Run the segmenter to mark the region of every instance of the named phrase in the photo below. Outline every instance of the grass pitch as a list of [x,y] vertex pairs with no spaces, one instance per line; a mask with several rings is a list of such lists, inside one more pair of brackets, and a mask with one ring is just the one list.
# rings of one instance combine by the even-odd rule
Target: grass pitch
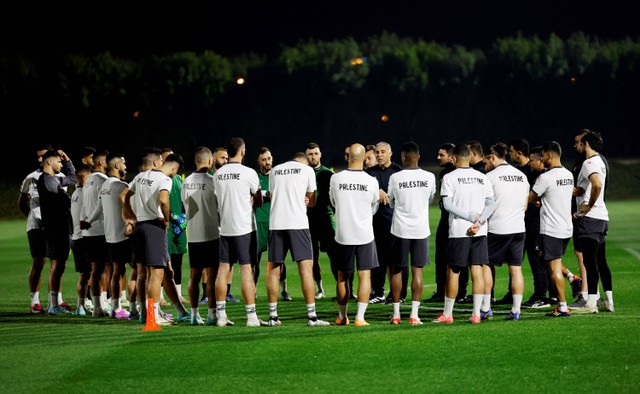
[[[547,310],[523,309],[522,321],[504,321],[509,306],[493,306],[495,319],[478,325],[469,324],[470,306],[456,305],[453,325],[437,325],[429,322],[442,310],[443,305],[423,303],[420,313],[424,326],[408,326],[409,303],[402,304],[403,323],[398,327],[386,324],[392,311],[391,305],[370,305],[367,311],[368,327],[306,327],[306,313],[295,263],[287,262],[289,289],[293,302],[279,302],[279,313],[284,325],[273,328],[245,328],[246,317],[242,304],[228,304],[228,314],[237,326],[222,328],[182,324],[154,332],[143,332],[135,322],[65,316],[30,315],[27,279],[30,263],[24,221],[0,222],[0,388],[9,393],[130,392],[258,392],[281,393],[317,392],[530,392],[637,392],[640,381],[640,313],[638,282],[640,275],[640,244],[636,226],[640,218],[640,201],[609,202],[611,218],[607,250],[613,277],[616,312],[593,315],[574,315],[569,318],[548,318],[543,315]],[[336,293],[326,257],[322,255],[326,298],[316,303],[319,317],[333,322],[337,313],[336,303],[329,298]],[[75,305],[75,284],[77,277],[70,259],[62,282],[65,301]],[[261,279],[258,290],[257,311],[262,318],[268,318],[265,281]],[[423,299],[429,298],[434,289],[434,266],[425,268]],[[499,268],[496,281],[496,298],[503,296],[508,280],[506,268]],[[525,261],[525,301],[531,295],[532,285],[530,270]],[[579,270],[570,245],[564,261],[575,274]],[[184,258],[183,294],[188,282],[188,258]],[[240,276],[237,269],[232,292],[239,297]],[[46,304],[46,275],[42,276],[41,301]],[[432,210],[432,233],[439,215],[435,206]],[[356,304],[349,304],[349,315],[353,321]],[[201,306],[201,314],[206,317],[206,306]]]

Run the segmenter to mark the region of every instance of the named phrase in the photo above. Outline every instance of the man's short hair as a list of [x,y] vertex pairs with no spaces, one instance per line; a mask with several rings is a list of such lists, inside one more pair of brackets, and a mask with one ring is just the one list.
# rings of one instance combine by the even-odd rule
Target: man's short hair
[[371,144],[367,144],[369,145],[366,145],[365,152],[366,152],[370,151],[375,150],[375,145]]
[[468,145],[464,144],[458,144],[453,148],[452,153],[453,156],[461,158],[470,158],[471,154],[471,151]]
[[36,147],[36,151],[46,150],[48,151],[53,149],[52,145],[47,143],[41,143],[43,144],[38,144]]
[[93,158],[93,154],[97,151],[96,150],[94,147],[88,146],[84,146],[86,147],[81,148],[80,153],[80,157],[92,156]]
[[153,161],[157,160],[162,158],[162,153],[161,149],[154,147],[148,147],[143,150],[142,161],[143,165],[148,166],[149,166],[153,165]]
[[501,142],[498,142],[493,145],[490,146],[485,152],[485,156],[492,154],[499,158],[500,159],[505,159],[508,151],[508,149],[507,145]]
[[96,150],[93,154],[93,158],[95,162],[98,157],[105,157],[105,158],[109,155],[109,151],[102,149],[100,150]]
[[455,144],[451,143],[445,143],[439,146],[439,150],[444,150],[448,155],[452,155],[453,149],[455,148]]
[[229,157],[235,157],[243,146],[245,146],[245,143],[242,137],[232,137],[228,142],[227,146],[227,150]]
[[555,141],[551,141],[542,145],[542,151],[545,152],[551,152],[557,154],[560,158],[562,154],[562,150],[561,147],[559,143]]
[[261,147],[258,152],[258,157],[259,157],[264,154],[271,151],[270,150],[268,147]]
[[603,143],[602,136],[601,138],[600,132],[588,130],[582,137],[581,142],[584,143],[588,143],[591,148],[597,152],[601,150]]
[[529,148],[529,143],[526,139],[520,138],[519,138],[512,141],[511,140],[510,146],[514,148],[514,150],[522,153],[523,155],[528,156],[530,147]]
[[542,155],[542,146],[535,146],[530,149],[530,155],[534,155],[536,158],[541,159]]
[[164,161],[166,163],[174,163],[178,164],[179,168],[179,169],[183,167],[184,162],[181,156],[182,155],[180,155],[176,153],[171,153],[173,154],[169,154]]
[[119,158],[123,158],[124,156],[124,154],[117,152],[113,153],[111,153],[107,154],[106,159],[107,166],[112,167],[113,164],[111,164],[113,160]]
[[407,153],[414,153],[419,154],[419,147],[416,142],[410,141],[405,143],[404,143],[402,148],[402,152]]
[[471,152],[476,154],[479,156],[483,156],[483,150],[482,145],[479,141],[475,140],[472,140],[465,143],[469,148]]
[[306,150],[315,149],[320,149],[319,145],[318,144],[314,142],[309,142],[305,147],[305,152]]
[[42,160],[43,162],[46,160],[51,157],[59,157],[59,155],[55,149],[51,149],[44,153],[44,155],[42,156]]

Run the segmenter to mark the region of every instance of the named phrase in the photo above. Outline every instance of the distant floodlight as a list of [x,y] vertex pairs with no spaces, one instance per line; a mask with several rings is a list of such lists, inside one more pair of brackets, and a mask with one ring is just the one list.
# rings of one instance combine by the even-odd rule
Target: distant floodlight
[[383,122],[387,122],[389,121],[389,117],[385,114],[384,113],[381,117],[381,121]]
[[236,79],[236,83],[239,85],[243,85],[245,83],[245,79],[241,77],[239,77]]

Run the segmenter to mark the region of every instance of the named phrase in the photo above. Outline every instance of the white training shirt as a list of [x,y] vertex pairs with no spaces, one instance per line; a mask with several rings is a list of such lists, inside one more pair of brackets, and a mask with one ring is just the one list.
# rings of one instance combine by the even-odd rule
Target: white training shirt
[[573,230],[571,204],[574,182],[572,173],[564,167],[560,166],[552,168],[538,176],[532,190],[537,195],[541,198],[540,223],[540,233],[549,236],[560,239],[571,238]]
[[335,216],[336,224],[335,239],[337,243],[344,245],[365,245],[374,240],[373,223],[373,215],[377,212],[379,204],[379,185],[378,180],[361,170],[351,170],[347,169],[334,174],[330,179],[329,195],[331,203],[336,209]]
[[[470,167],[462,167],[444,175],[441,181],[441,196],[444,197],[448,196],[452,198],[452,204],[465,212],[481,214],[485,206],[485,199],[493,196],[493,189],[490,181],[485,174]],[[473,224],[465,218],[460,217],[450,212],[449,217],[449,238],[468,238],[467,231]],[[487,236],[487,225],[482,225],[476,236]]]
[[83,187],[83,202],[81,212],[82,220],[92,223],[89,229],[82,230],[83,237],[90,236],[98,236],[105,235],[102,211],[102,206],[99,200],[99,192],[103,184],[107,179],[107,175],[99,171],[95,171],[88,176]]
[[488,220],[488,232],[494,234],[498,234],[502,235],[524,233],[525,229],[524,217],[530,188],[526,175],[522,171],[509,164],[505,163],[498,166],[486,174],[490,180],[493,188],[496,207],[492,215]]
[[21,194],[30,194],[30,210],[27,219],[27,225],[26,229],[27,231],[35,229],[42,229],[39,195],[37,188],[37,181],[43,171],[39,170],[36,170],[27,175],[23,181],[20,188]]
[[418,168],[409,168],[392,174],[389,179],[388,190],[389,204],[391,208],[394,208],[391,227],[391,234],[404,239],[423,239],[429,237],[431,233],[429,223],[429,206],[433,200],[436,190],[435,174]]
[[220,235],[218,206],[215,194],[214,183],[214,176],[206,172],[194,172],[183,180],[181,191],[181,197],[187,218],[187,234],[188,242],[206,242],[218,239]]
[[164,221],[165,219],[160,206],[159,197],[160,191],[165,190],[170,193],[172,186],[172,179],[159,170],[148,170],[140,173],[135,177],[129,185],[130,191],[134,193],[131,199],[132,208],[138,221],[160,220]]
[[80,228],[81,213],[82,203],[82,199],[83,187],[76,187],[71,197],[71,205],[70,210],[72,218],[73,230],[71,237],[71,240],[77,240],[82,238],[82,231]]
[[258,176],[255,170],[240,163],[236,162],[229,162],[215,172],[214,177],[214,188],[218,203],[218,208],[220,215],[220,235],[225,236],[237,236],[251,233],[256,230],[255,218],[250,199],[253,194],[257,193],[260,189],[260,185]]
[[105,237],[107,243],[118,243],[126,240],[128,237],[125,236],[126,225],[122,215],[122,204],[120,195],[124,189],[128,187],[127,183],[114,176],[110,176],[103,184],[99,193],[100,201],[102,206],[104,225]]
[[609,220],[608,211],[604,199],[604,189],[606,181],[606,167],[600,155],[594,155],[583,162],[577,181],[577,186],[585,191],[582,196],[576,197],[577,205],[588,204],[592,188],[589,178],[592,174],[597,174],[602,185],[602,189],[593,206],[589,212],[584,216],[596,219],[608,221]]
[[270,172],[269,181],[269,188],[271,195],[271,200],[269,230],[286,230],[309,229],[309,224],[308,217],[306,213],[307,209],[305,202],[306,193],[316,192],[316,182],[314,170],[309,166],[294,160],[292,160],[273,167]]
[[[42,229],[42,227],[39,194],[37,190],[37,181],[42,173],[41,168],[28,174],[23,181],[20,188],[20,193],[30,195],[29,205],[30,209],[27,217],[26,230],[27,232],[34,229]],[[54,176],[65,177],[64,173],[59,173]],[[68,187],[64,187],[65,192]]]

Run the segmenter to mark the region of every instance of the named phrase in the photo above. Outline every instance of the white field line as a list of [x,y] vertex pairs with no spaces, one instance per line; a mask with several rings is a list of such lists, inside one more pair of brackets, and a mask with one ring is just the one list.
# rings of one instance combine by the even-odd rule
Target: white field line
[[640,260],[640,252],[637,251],[637,250],[630,248],[625,248],[625,250],[634,256],[639,260]]

